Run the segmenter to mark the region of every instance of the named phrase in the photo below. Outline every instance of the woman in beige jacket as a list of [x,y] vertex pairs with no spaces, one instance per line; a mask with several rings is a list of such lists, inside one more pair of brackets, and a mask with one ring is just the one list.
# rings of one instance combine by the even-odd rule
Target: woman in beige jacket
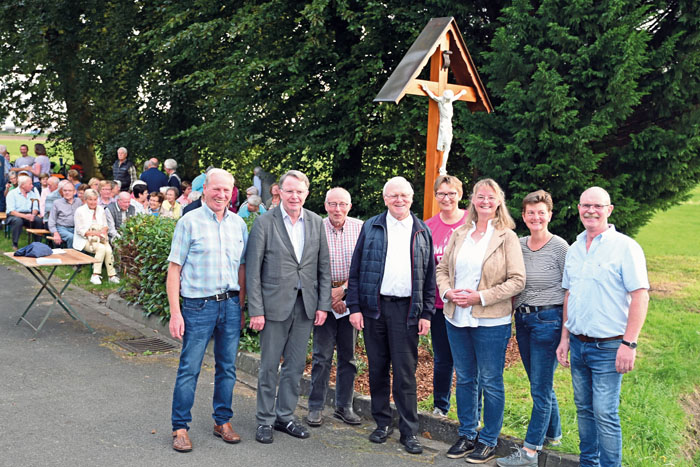
[[[455,231],[448,244],[437,270],[437,284],[444,303],[447,332],[457,376],[456,400],[459,422],[459,438],[446,454],[451,459],[466,456],[469,463],[484,463],[495,457],[495,448],[502,425],[505,400],[503,373],[507,345],[511,335],[512,298],[525,287],[525,268],[518,238],[513,229],[515,224],[506,207],[504,193],[493,179],[482,179],[473,188],[466,224]],[[478,415],[477,396],[479,386],[483,392],[483,415],[484,425],[477,438]]]

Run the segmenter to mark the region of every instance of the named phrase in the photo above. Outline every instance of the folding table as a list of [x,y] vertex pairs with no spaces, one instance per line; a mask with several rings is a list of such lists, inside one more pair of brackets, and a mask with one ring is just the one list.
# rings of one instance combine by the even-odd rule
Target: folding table
[[[84,265],[92,264],[97,262],[94,258],[74,249],[65,249],[63,253],[42,257],[38,263],[37,258],[29,257],[20,257],[14,256],[14,252],[6,252],[5,255],[14,260],[26,268],[39,283],[41,287],[18,320],[16,325],[23,321],[29,325],[38,334],[58,303],[70,317],[83,323],[91,333],[95,332],[89,325],[85,319],[64,300],[64,295],[69,285]],[[45,315],[37,328],[25,317],[38,298],[45,289],[54,299]],[[71,266],[75,269],[63,286],[59,291],[50,281],[59,266]],[[48,264],[41,264],[45,260],[53,261]],[[47,275],[43,268],[51,269]],[[52,262],[60,259],[60,263]]]

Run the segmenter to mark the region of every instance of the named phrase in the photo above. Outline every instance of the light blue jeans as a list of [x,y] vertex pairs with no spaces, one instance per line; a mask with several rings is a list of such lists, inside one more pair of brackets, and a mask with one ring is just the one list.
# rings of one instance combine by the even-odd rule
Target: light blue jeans
[[496,446],[502,425],[505,403],[505,393],[503,377],[506,350],[511,334],[511,324],[489,327],[457,327],[446,321],[447,331],[457,378],[456,394],[457,412],[460,424],[458,432],[460,436],[465,436],[469,439],[476,439],[479,416],[479,403],[478,399],[479,387],[483,392],[483,413],[484,427],[479,433],[479,441],[488,446]]
[[57,225],[56,229],[60,236],[63,243],[59,246],[62,248],[72,248],[74,235],[74,227],[68,227]]
[[577,412],[580,443],[580,466],[621,467],[622,459],[622,435],[618,410],[622,375],[616,371],[615,366],[617,352],[622,340],[616,340],[593,343],[584,343],[571,335],[570,342],[570,354],[572,381]]
[[213,400],[213,418],[216,425],[226,424],[232,417],[232,395],[236,377],[235,364],[240,335],[241,315],[239,296],[220,301],[183,298],[182,313],[185,325],[183,343],[173,396],[172,411],[172,425],[173,431],[184,428],[189,429],[188,424],[192,421],[191,410],[194,403],[195,390],[205,351],[209,340],[214,336],[215,378]]

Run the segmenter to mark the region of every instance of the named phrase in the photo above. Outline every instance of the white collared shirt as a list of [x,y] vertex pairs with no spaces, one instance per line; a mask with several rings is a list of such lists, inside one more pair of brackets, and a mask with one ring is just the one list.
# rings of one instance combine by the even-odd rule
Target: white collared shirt
[[[485,254],[495,230],[490,219],[483,237],[476,241],[471,237],[477,226],[472,221],[472,227],[467,234],[459,251],[455,263],[455,288],[477,290],[481,280],[482,268]],[[509,324],[511,320],[511,314],[501,318],[477,318],[472,315],[472,307],[456,307],[452,318],[445,317],[451,324],[457,327],[488,327]],[[479,293],[482,305],[483,305],[483,296]]]
[[389,213],[387,213],[387,251],[385,261],[384,272],[380,292],[381,295],[400,297],[410,297],[412,290],[411,274],[412,270],[411,263],[411,236],[413,225],[413,219],[411,215],[400,221],[395,218]]
[[304,224],[304,212],[302,207],[296,223],[292,223],[291,218],[284,208],[283,202],[279,207],[281,208],[284,223],[291,242],[292,243],[297,261],[300,262],[303,254],[304,246],[305,225]]

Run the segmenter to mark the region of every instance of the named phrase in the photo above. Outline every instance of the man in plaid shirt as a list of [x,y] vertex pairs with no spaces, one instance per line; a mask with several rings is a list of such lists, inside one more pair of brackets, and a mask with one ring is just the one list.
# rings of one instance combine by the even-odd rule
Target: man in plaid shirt
[[354,249],[362,227],[362,221],[346,216],[352,207],[350,194],[344,188],[333,188],[326,193],[325,206],[328,216],[323,222],[329,247],[331,271],[333,313],[329,313],[324,325],[314,327],[312,371],[312,387],[309,399],[309,411],[306,422],[311,426],[320,426],[322,422],[322,413],[327,391],[334,349],[337,346],[337,364],[335,406],[334,417],[352,425],[361,424],[360,417],[354,413],[352,406],[355,374],[356,370],[354,354],[357,332],[349,322],[349,312],[344,301],[351,261]]

